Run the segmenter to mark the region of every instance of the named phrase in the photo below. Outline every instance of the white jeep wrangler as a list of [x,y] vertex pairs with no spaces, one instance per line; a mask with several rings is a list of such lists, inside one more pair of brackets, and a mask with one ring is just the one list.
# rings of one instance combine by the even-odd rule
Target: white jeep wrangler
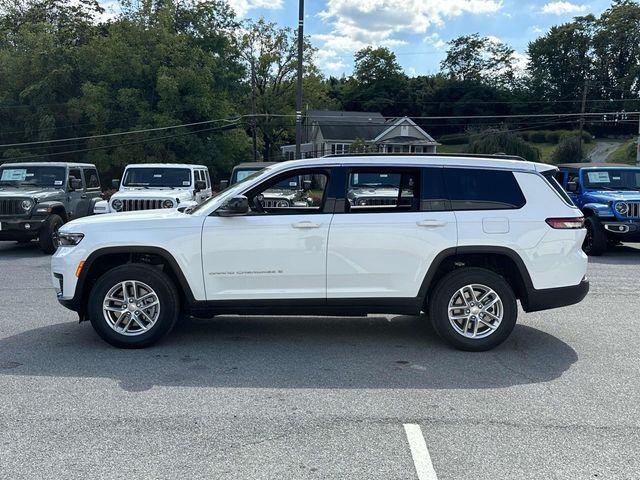
[[108,201],[102,201],[97,203],[94,208],[95,214],[157,209],[186,209],[200,204],[212,195],[211,183],[208,170],[204,165],[175,164],[130,164],[125,169],[122,181],[116,180],[112,182],[114,188],[118,190]]
[[[114,346],[131,348],[151,345],[170,331],[182,313],[203,317],[227,314],[295,315],[302,314],[349,316],[375,313],[418,315],[424,311],[441,337],[461,350],[488,350],[506,339],[516,324],[518,300],[527,313],[581,302],[588,291],[587,258],[581,247],[586,233],[581,213],[554,179],[555,166],[501,157],[426,155],[350,155],[277,163],[238,183],[200,205],[187,211],[150,211],[74,220],[59,229],[59,247],[52,259],[52,278],[61,304],[79,313],[81,320],[89,319],[99,335]],[[308,202],[286,206],[266,204],[263,193],[280,183],[303,177],[308,181]],[[396,189],[395,201],[360,202],[349,193],[363,181],[368,189]]]

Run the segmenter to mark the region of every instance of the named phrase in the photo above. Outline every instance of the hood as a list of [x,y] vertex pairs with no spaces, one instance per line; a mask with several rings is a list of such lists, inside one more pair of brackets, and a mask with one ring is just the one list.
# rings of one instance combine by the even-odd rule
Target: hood
[[64,196],[64,191],[56,189],[47,189],[25,188],[8,188],[2,187],[0,190],[0,199],[7,198],[15,198],[17,197],[22,198],[26,197],[31,198],[37,198],[39,202],[46,201],[50,199],[59,198]]
[[113,231],[149,228],[180,228],[182,222],[202,221],[202,217],[194,217],[187,214],[181,213],[174,209],[168,209],[166,210],[149,210],[104,214],[79,218],[68,223],[62,226],[60,231],[70,233],[83,233],[88,230],[109,232]]
[[118,198],[121,199],[171,199],[175,200],[177,198],[181,200],[190,200],[192,197],[192,192],[188,190],[178,189],[137,189],[133,190],[122,190],[117,192],[112,195],[111,200]]
[[611,201],[640,201],[640,191],[604,191],[591,191],[587,193],[588,201],[593,201],[605,204]]

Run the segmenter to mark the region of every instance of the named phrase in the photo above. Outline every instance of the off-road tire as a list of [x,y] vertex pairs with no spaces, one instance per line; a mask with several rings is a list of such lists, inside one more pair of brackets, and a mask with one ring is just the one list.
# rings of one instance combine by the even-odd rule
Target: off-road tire
[[39,244],[42,251],[47,254],[52,254],[56,252],[57,247],[54,241],[54,235],[63,224],[64,222],[60,216],[56,214],[51,214],[44,222],[39,233]]
[[583,245],[583,251],[590,256],[600,256],[605,253],[608,247],[608,237],[603,227],[596,217],[588,217],[585,221],[585,225],[587,232]]

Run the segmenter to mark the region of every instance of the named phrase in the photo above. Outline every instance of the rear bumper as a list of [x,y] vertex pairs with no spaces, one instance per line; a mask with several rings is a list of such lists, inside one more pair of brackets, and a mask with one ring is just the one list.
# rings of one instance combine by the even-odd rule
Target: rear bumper
[[0,240],[12,240],[31,239],[37,237],[45,219],[43,218],[29,219],[0,219]]
[[573,286],[545,289],[529,289],[527,293],[527,299],[522,301],[523,309],[527,312],[532,312],[562,307],[576,304],[583,300],[589,291],[589,283],[586,279],[577,285]]

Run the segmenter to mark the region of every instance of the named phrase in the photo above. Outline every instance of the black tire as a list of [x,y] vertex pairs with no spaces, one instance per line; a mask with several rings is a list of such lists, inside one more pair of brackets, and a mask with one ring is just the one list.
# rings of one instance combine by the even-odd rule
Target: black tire
[[[428,308],[430,319],[434,329],[442,339],[458,349],[468,351],[484,351],[492,349],[503,342],[511,333],[517,321],[517,302],[515,294],[504,278],[492,271],[482,268],[471,267],[459,269],[449,273],[439,281],[430,297]],[[502,320],[495,330],[484,338],[468,338],[454,329],[449,319],[449,303],[459,289],[472,284],[483,285],[492,289],[502,300]]]
[[58,215],[52,213],[44,222],[39,233],[39,244],[42,251],[47,254],[52,254],[56,252],[57,247],[54,241],[54,235],[63,224],[63,219]]
[[[88,312],[91,324],[100,337],[111,345],[121,348],[145,348],[155,343],[171,331],[179,318],[180,308],[179,296],[175,286],[170,278],[164,273],[158,269],[147,265],[137,264],[127,264],[112,269],[100,277],[92,288],[88,302]],[[119,283],[128,280],[133,280],[145,283],[157,294],[160,305],[160,313],[154,325],[146,332],[133,336],[128,336],[117,332],[108,324],[103,312],[103,302],[110,289]]]
[[608,238],[604,229],[596,217],[588,217],[585,222],[585,225],[587,232],[583,245],[583,251],[590,256],[599,256],[606,252],[608,245]]

